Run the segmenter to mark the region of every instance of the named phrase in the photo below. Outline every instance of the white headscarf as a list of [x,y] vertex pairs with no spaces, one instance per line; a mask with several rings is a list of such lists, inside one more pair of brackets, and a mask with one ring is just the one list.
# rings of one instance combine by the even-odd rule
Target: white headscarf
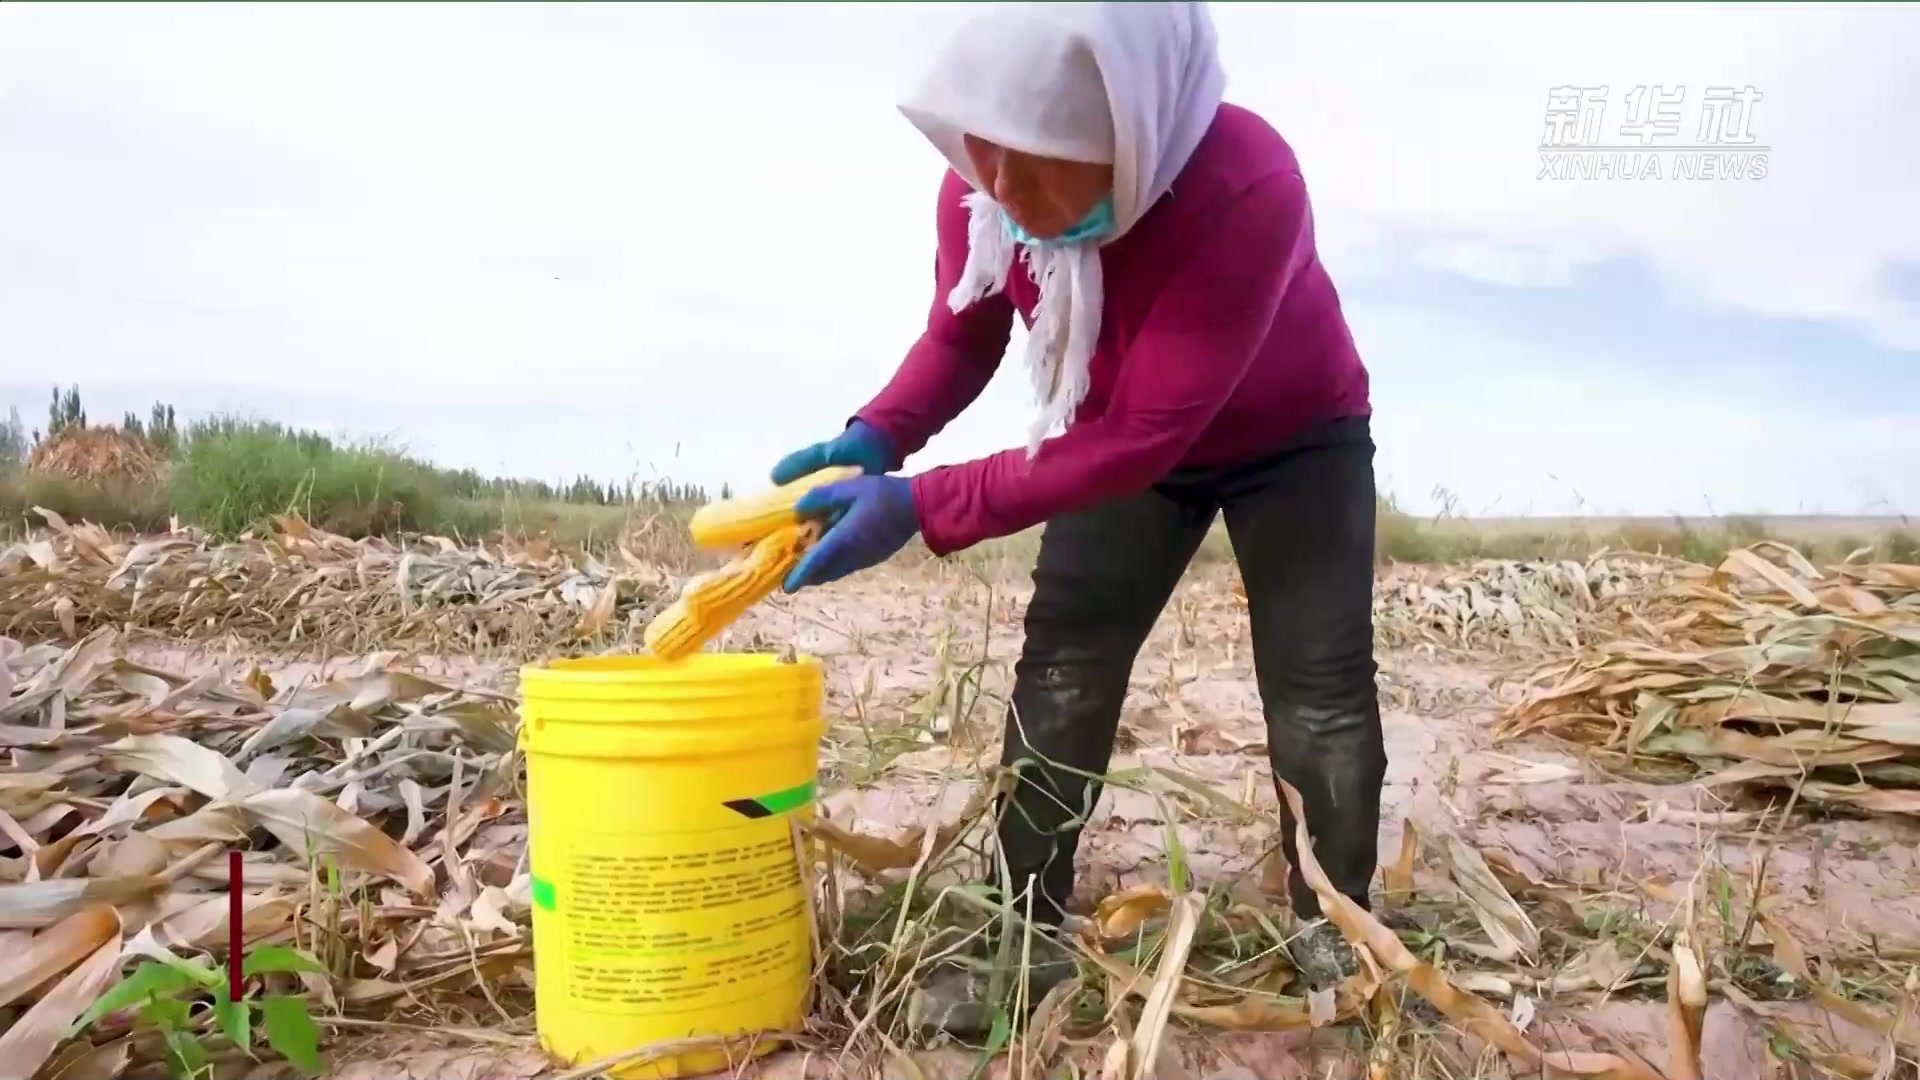
[[963,147],[966,133],[1030,154],[1113,165],[1115,230],[1101,241],[1022,248],[1040,293],[1025,355],[1040,411],[1028,433],[1030,457],[1047,435],[1070,419],[1088,390],[1090,362],[1100,326],[1103,295],[1098,245],[1124,234],[1166,193],[1211,124],[1225,84],[1210,16],[1202,3],[1103,2],[995,4],[954,32],[917,88],[899,108],[975,190],[965,199],[970,211],[969,259],[947,302],[954,312],[1003,289],[1016,244],[1004,227],[1001,207],[984,191]]

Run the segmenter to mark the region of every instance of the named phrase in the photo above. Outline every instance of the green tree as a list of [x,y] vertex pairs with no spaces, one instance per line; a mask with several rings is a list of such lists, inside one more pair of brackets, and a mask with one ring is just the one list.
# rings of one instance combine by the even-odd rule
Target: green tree
[[170,455],[178,449],[180,441],[174,409],[170,404],[156,402],[152,407],[145,431],[146,437],[154,447],[163,453]]
[[53,388],[46,438],[52,438],[67,427],[86,427],[86,416],[77,385],[70,386],[64,393],[58,386]]
[[10,408],[6,422],[0,425],[0,475],[12,474],[24,465],[31,447],[28,435],[17,408]]

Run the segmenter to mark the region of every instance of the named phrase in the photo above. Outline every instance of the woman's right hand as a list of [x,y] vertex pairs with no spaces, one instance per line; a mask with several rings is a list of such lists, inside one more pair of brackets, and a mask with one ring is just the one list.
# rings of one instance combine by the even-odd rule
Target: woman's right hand
[[776,485],[783,485],[828,467],[841,466],[858,467],[869,475],[880,475],[898,467],[890,440],[877,429],[860,420],[856,420],[835,438],[814,444],[786,455],[772,469],[771,480]]

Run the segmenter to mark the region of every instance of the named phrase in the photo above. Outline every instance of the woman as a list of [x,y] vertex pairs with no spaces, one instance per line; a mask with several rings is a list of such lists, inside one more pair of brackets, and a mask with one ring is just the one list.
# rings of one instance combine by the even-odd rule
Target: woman
[[[1220,100],[1224,83],[1208,12],[1196,3],[997,5],[955,34],[903,112],[949,160],[937,203],[936,292],[926,328],[889,384],[835,437],[787,456],[773,471],[779,483],[828,465],[859,465],[866,475],[815,490],[800,508],[832,525],[788,579],[789,592],[884,562],[917,533],[938,556],[1044,522],[1002,761],[1025,764],[998,835],[1016,886],[1033,885],[1036,919],[1057,924],[1066,916],[1080,823],[1100,791],[1083,777],[1106,771],[1134,658],[1216,515],[1222,513],[1245,584],[1273,771],[1301,791],[1318,858],[1336,887],[1365,906],[1373,870],[1385,756],[1376,695],[1371,618],[1375,507],[1368,379],[1315,246],[1307,193],[1293,151],[1258,115]],[[1016,311],[1030,327],[1024,355],[1040,405],[1026,446],[907,478],[890,474],[981,393],[1006,348]],[[1293,945],[1296,966],[1316,984],[1336,980],[1353,962],[1334,929],[1318,922]],[[1288,885],[1296,913],[1318,920],[1319,905],[1294,868]],[[1292,823],[1285,823],[1285,853],[1296,868]]]

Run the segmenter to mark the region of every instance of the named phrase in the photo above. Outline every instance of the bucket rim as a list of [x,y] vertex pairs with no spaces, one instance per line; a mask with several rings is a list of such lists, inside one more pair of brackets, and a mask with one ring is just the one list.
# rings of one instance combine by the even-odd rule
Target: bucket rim
[[770,652],[700,652],[675,660],[667,660],[645,653],[543,659],[523,664],[519,672],[521,683],[563,686],[605,686],[623,684],[647,684],[709,682],[716,680],[810,679],[821,674],[823,666],[819,657],[799,652],[790,657]]

